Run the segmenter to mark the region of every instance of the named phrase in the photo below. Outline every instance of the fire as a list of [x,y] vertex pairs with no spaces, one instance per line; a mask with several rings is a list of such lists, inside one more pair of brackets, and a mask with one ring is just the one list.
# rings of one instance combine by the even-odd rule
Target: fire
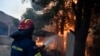
[[59,13],[61,15],[63,15],[63,10],[60,10]]
[[54,49],[55,47],[55,45],[51,44],[49,46],[50,48],[48,49]]
[[41,40],[38,36],[36,40],[36,45],[40,47],[41,46],[43,45],[43,41],[41,41]]
[[73,0],[74,3],[77,4],[78,0]]
[[67,8],[71,8],[71,6],[72,0],[69,0],[64,3],[66,5],[63,7]]
[[[61,19],[63,15],[65,15],[67,20],[68,19],[64,27],[64,34],[62,35],[62,34],[58,33],[59,36],[61,36],[56,39],[55,39],[55,41],[52,41],[53,42],[48,45],[48,47],[49,49],[61,49],[62,52],[66,52],[66,44],[68,44],[66,43],[67,42],[67,33],[70,32],[70,30],[74,30],[74,23],[73,23],[75,21],[76,17],[75,17],[74,13],[72,14],[72,11],[71,10],[69,12],[67,12],[64,14],[64,11],[63,10],[61,10],[58,12],[57,16],[54,16],[54,19],[58,20],[58,23],[60,23],[61,22]],[[46,25],[43,29],[45,29],[46,31],[53,32],[53,31],[56,32],[56,25],[55,24],[57,24],[55,22],[53,23],[54,25]],[[54,2],[51,1],[45,8],[41,10],[44,13],[48,12],[50,9],[52,9],[53,7],[57,5]],[[37,46],[42,46],[45,43],[38,36],[36,41],[36,44]],[[67,8],[71,6],[71,1],[69,1],[68,2],[67,1],[65,2],[65,6],[63,7]],[[75,3],[77,3],[77,0],[72,0],[75,1]],[[59,44],[61,44],[61,46],[59,47]],[[67,15],[69,18],[67,18]],[[59,38],[59,41],[57,40]],[[58,45],[57,48],[56,45]],[[60,24],[58,24],[59,26]],[[55,44],[57,42],[57,44]],[[57,2],[56,3],[57,3]],[[60,19],[60,20],[59,19]],[[65,27],[66,26],[66,27]],[[58,41],[58,42],[57,41]]]

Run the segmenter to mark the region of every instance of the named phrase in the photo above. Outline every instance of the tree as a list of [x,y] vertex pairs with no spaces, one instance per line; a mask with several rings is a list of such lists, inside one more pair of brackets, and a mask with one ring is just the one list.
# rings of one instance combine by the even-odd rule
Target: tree
[[89,51],[90,51],[92,56],[100,56],[100,52],[99,54],[100,50],[100,43],[99,45],[100,41],[100,2],[97,0],[95,1],[94,10],[95,21],[95,25],[93,27],[93,45],[94,46],[90,47]]
[[88,33],[89,25],[90,25],[90,21],[92,10],[91,12],[93,5],[93,0],[78,0],[77,8],[76,10],[74,6],[73,8],[76,14],[76,18],[75,31],[75,47],[74,56],[85,56],[85,49],[86,41]]
[[96,25],[93,30],[94,30],[94,34],[93,32],[94,36],[93,44],[95,46],[93,47],[92,48],[93,51],[91,51],[92,55],[95,56],[100,56],[100,52],[99,54],[100,50],[100,43],[99,45],[100,41],[100,22],[99,24],[100,20],[100,18],[98,22]]

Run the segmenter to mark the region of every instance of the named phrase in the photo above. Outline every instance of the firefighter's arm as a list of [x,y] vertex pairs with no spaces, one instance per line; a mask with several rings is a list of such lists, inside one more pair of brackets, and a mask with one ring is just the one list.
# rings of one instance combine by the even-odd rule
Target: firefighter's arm
[[28,56],[41,56],[41,53],[37,50],[39,50],[37,46],[35,44],[31,44],[28,49]]

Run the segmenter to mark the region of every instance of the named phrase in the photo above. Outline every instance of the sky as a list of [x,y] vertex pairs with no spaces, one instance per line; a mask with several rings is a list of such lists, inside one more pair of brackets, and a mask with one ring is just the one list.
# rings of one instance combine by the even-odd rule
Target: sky
[[21,15],[26,11],[26,8],[31,8],[31,5],[29,1],[28,2],[24,2],[22,5],[22,0],[0,0],[0,11],[2,11],[6,13],[7,14],[19,19],[20,20],[21,19]]

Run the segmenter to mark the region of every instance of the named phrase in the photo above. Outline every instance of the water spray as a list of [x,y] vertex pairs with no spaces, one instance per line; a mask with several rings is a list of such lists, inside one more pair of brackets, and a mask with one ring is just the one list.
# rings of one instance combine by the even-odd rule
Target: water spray
[[52,35],[54,36],[47,37],[49,38],[44,41],[44,45],[47,46],[58,36],[56,35]]

